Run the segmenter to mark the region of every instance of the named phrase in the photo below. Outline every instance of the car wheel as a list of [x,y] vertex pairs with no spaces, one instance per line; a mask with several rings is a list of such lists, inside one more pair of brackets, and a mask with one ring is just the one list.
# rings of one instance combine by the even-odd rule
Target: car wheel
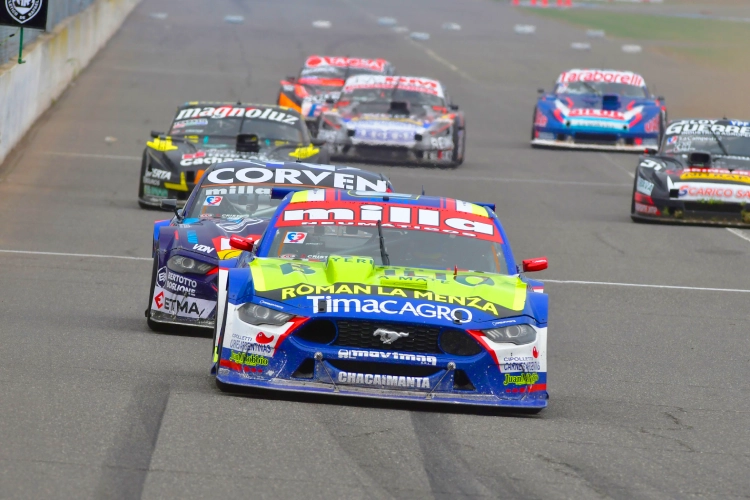
[[152,268],[152,273],[151,284],[149,290],[149,297],[147,307],[145,314],[147,321],[148,326],[152,331],[161,332],[165,330],[166,326],[151,319],[151,303],[155,289],[157,275],[158,269],[158,253],[154,256],[154,260]]

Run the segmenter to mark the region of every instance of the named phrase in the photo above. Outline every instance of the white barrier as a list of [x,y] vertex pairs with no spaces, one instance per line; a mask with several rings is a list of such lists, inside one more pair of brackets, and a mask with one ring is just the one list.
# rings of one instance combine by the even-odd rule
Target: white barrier
[[83,11],[63,21],[51,32],[40,37],[23,51],[25,64],[19,65],[13,61],[0,67],[0,164],[13,147],[19,142],[41,114],[58,98],[71,82],[118,29],[131,11],[141,0],[98,0]]

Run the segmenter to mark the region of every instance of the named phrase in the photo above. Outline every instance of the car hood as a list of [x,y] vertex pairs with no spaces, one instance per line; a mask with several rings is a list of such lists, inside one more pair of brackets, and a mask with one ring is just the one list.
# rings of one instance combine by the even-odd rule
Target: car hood
[[166,137],[166,139],[156,139],[148,143],[148,149],[172,170],[183,170],[204,169],[213,164],[228,161],[247,159],[256,159],[260,161],[294,161],[298,159],[303,160],[319,153],[319,149],[311,145],[301,146],[299,144],[282,141],[273,141],[263,140],[259,141],[259,152],[236,152],[236,138],[210,138],[202,143]]
[[167,246],[162,246],[162,248],[192,252],[211,259],[226,260],[238,257],[243,252],[229,247],[229,240],[232,235],[260,237],[268,225],[270,219],[247,217],[235,219],[204,219],[186,218],[177,226],[167,226],[162,231],[162,236],[170,240]]
[[[372,258],[330,256],[327,262],[303,262],[271,258],[257,258],[250,263],[251,280],[243,293],[248,299],[253,295],[283,304],[286,310],[305,316],[367,316],[398,321],[441,323],[449,325],[483,322],[526,315],[545,322],[547,318],[538,319],[532,304],[527,299],[529,294],[528,285],[516,276],[469,272],[461,272],[455,278],[452,272],[389,266],[376,266]],[[459,316],[459,324],[452,320]]]

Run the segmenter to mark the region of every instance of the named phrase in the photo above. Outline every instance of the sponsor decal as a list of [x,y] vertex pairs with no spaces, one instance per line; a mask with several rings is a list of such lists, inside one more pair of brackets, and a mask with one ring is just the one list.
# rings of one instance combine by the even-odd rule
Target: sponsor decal
[[221,204],[222,200],[222,196],[207,196],[203,204],[203,206],[218,206]]
[[[144,176],[142,179],[143,184],[150,187],[151,186],[159,186],[161,185],[161,181],[150,177]],[[144,191],[145,193],[145,188]]]
[[241,219],[219,222],[215,225],[222,230],[228,233],[237,233],[242,232],[249,226],[256,225],[265,222],[263,219],[251,218],[243,218]]
[[501,364],[503,372],[532,372],[540,370],[540,364],[537,360],[532,362],[516,363],[505,363]]
[[274,347],[267,345],[256,343],[254,336],[246,336],[232,333],[232,337],[230,340],[230,349],[245,353],[265,355],[273,355]]
[[426,377],[414,377],[353,373],[340,371],[337,376],[337,382],[341,384],[378,386],[389,387],[424,389],[430,389],[430,380]]
[[686,200],[714,200],[739,203],[750,201],[750,188],[745,186],[722,185],[703,183],[690,183],[688,184],[682,184],[677,186],[678,192],[678,198]]
[[505,309],[501,306],[488,301],[478,296],[466,297],[436,294],[432,291],[394,287],[367,285],[352,283],[340,283],[324,286],[301,283],[293,287],[289,287],[261,292],[270,299],[282,301],[309,296],[325,296],[327,301],[333,302],[326,305],[328,310],[335,306],[337,308],[345,303],[339,303],[337,298],[330,295],[365,295],[420,300],[467,307],[480,310],[498,316],[500,311]]
[[665,133],[667,135],[705,135],[713,139],[711,132],[720,136],[727,136],[750,137],[750,126],[742,126],[718,124],[718,120],[682,120],[669,125]]
[[587,108],[575,108],[570,110],[568,116],[573,117],[586,117],[607,118],[615,120],[624,120],[625,116],[622,112],[618,111]]
[[538,358],[539,354],[539,353],[536,346],[534,346],[532,350],[532,355],[534,359]]
[[533,373],[521,373],[517,375],[514,375],[506,373],[504,378],[503,385],[532,385],[536,383],[539,379],[539,374],[531,372]]
[[[312,303],[312,310],[318,315],[320,301],[326,301],[326,312],[338,313],[343,312],[372,313],[392,315],[404,315],[409,314],[419,318],[429,318],[442,319],[449,322],[466,323],[471,322],[473,317],[471,311],[465,308],[455,308],[427,303],[415,304],[407,301],[401,305],[395,300],[361,299],[356,298],[338,299],[327,296],[307,296]],[[459,310],[463,314],[458,314]]]
[[680,180],[692,180],[696,179],[746,183],[750,184],[750,175],[744,171],[738,171],[730,172],[729,170],[721,169],[697,169],[696,168],[684,170],[680,176]]
[[645,86],[645,80],[639,75],[631,72],[613,71],[607,71],[580,69],[576,69],[561,74],[556,83],[588,82],[618,83],[640,87]]
[[364,69],[383,73],[386,61],[381,59],[376,60],[345,57],[332,57],[312,55],[306,60],[304,66],[307,68],[316,68],[330,66],[341,68]]
[[635,204],[635,211],[641,213],[652,215],[660,215],[659,209],[655,206],[642,204],[637,202]]
[[192,230],[187,230],[189,231],[186,231],[188,243],[197,244],[199,241],[198,236],[196,231]]
[[355,131],[354,139],[382,142],[415,142],[415,134],[414,129],[410,128],[406,130],[382,129],[378,128],[358,126]]
[[157,197],[162,197],[166,198],[168,195],[168,190],[164,188],[146,185],[144,188],[144,195],[148,196]]
[[341,349],[338,352],[338,359],[376,359],[391,360],[410,361],[426,365],[436,366],[437,361],[435,356],[430,356],[414,354],[409,354],[397,352],[370,351],[366,350]]
[[195,296],[196,290],[198,283],[197,281],[171,271],[166,266],[161,268],[157,272],[157,278],[156,282],[157,286],[175,294],[184,295]]
[[627,130],[628,126],[621,122],[600,120],[590,119],[569,119],[570,126],[575,127],[591,127],[613,129]]
[[507,356],[502,358],[502,363],[519,363],[534,362],[534,356]]
[[644,124],[644,128],[645,132],[650,134],[653,133],[658,133],[660,129],[661,121],[661,115],[656,115],[650,120]]
[[640,177],[637,178],[637,191],[646,195],[650,196],[652,192],[654,187],[654,183]]
[[170,171],[152,168],[151,170],[146,170],[145,177],[150,178],[161,180],[165,180],[170,181],[172,173]]
[[221,106],[222,107],[202,107],[181,109],[175,119],[176,122],[190,118],[203,117],[211,119],[236,118],[240,118],[275,121],[291,125],[295,125],[299,121],[299,117],[293,114],[286,113],[277,109],[269,108]]
[[425,78],[390,76],[364,75],[359,75],[348,78],[343,89],[343,93],[349,93],[361,89],[393,89],[398,85],[398,90],[426,93],[441,97],[445,97],[441,84],[436,80]]
[[214,250],[214,248],[207,245],[197,244],[193,246],[193,250],[204,253],[209,254],[211,254]]
[[274,339],[274,335],[268,336],[263,332],[259,332],[256,337],[255,341],[259,344],[263,344],[263,345],[271,343]]
[[306,241],[307,233],[303,232],[287,232],[284,238],[284,244],[302,244]]
[[544,113],[543,113],[539,110],[537,110],[535,117],[534,125],[540,127],[546,127],[548,123],[548,119]]
[[196,319],[207,319],[213,311],[216,304],[215,301],[211,301],[175,294],[160,287],[156,287],[153,300],[152,310],[170,314],[180,317],[184,317]]
[[302,202],[288,205],[277,222],[277,226],[330,224],[375,227],[380,220],[383,227],[439,232],[479,238],[500,243],[501,239],[492,220],[488,218],[486,209],[476,208],[482,214],[459,211],[433,209],[421,207],[370,203],[354,205],[350,202],[338,205],[333,202]]
[[240,365],[253,366],[267,366],[269,362],[269,359],[263,356],[256,354],[248,354],[247,352],[239,351],[231,351],[229,360],[236,363]]
[[217,237],[212,239],[212,243],[217,251],[217,257],[221,260],[225,260],[239,257],[243,251],[232,248],[229,243],[230,239],[225,237]]
[[[372,174],[368,176],[324,170],[285,168],[268,169],[263,166],[240,168],[218,168],[206,175],[206,184],[259,184],[263,183],[286,184],[305,186],[315,186],[362,191],[370,191],[385,192],[388,187],[385,180],[377,178]],[[233,194],[232,188],[235,188],[238,194],[242,194],[245,186],[228,186],[229,194]]]

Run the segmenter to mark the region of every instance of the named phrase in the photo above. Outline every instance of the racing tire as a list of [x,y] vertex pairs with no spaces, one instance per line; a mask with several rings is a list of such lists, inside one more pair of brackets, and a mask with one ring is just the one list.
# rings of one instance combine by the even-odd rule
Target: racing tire
[[[458,143],[458,122],[454,122],[454,147],[453,156],[454,160],[452,163],[452,167],[457,167],[463,164],[465,158],[466,140],[466,129],[464,125],[462,139],[460,146]],[[460,159],[457,153],[461,152],[460,153]]]
[[154,257],[154,263],[153,261],[151,283],[149,289],[149,298],[147,308],[145,311],[148,327],[155,332],[162,332],[167,330],[167,326],[151,319],[151,302],[155,288],[158,269],[158,253],[156,253]]

